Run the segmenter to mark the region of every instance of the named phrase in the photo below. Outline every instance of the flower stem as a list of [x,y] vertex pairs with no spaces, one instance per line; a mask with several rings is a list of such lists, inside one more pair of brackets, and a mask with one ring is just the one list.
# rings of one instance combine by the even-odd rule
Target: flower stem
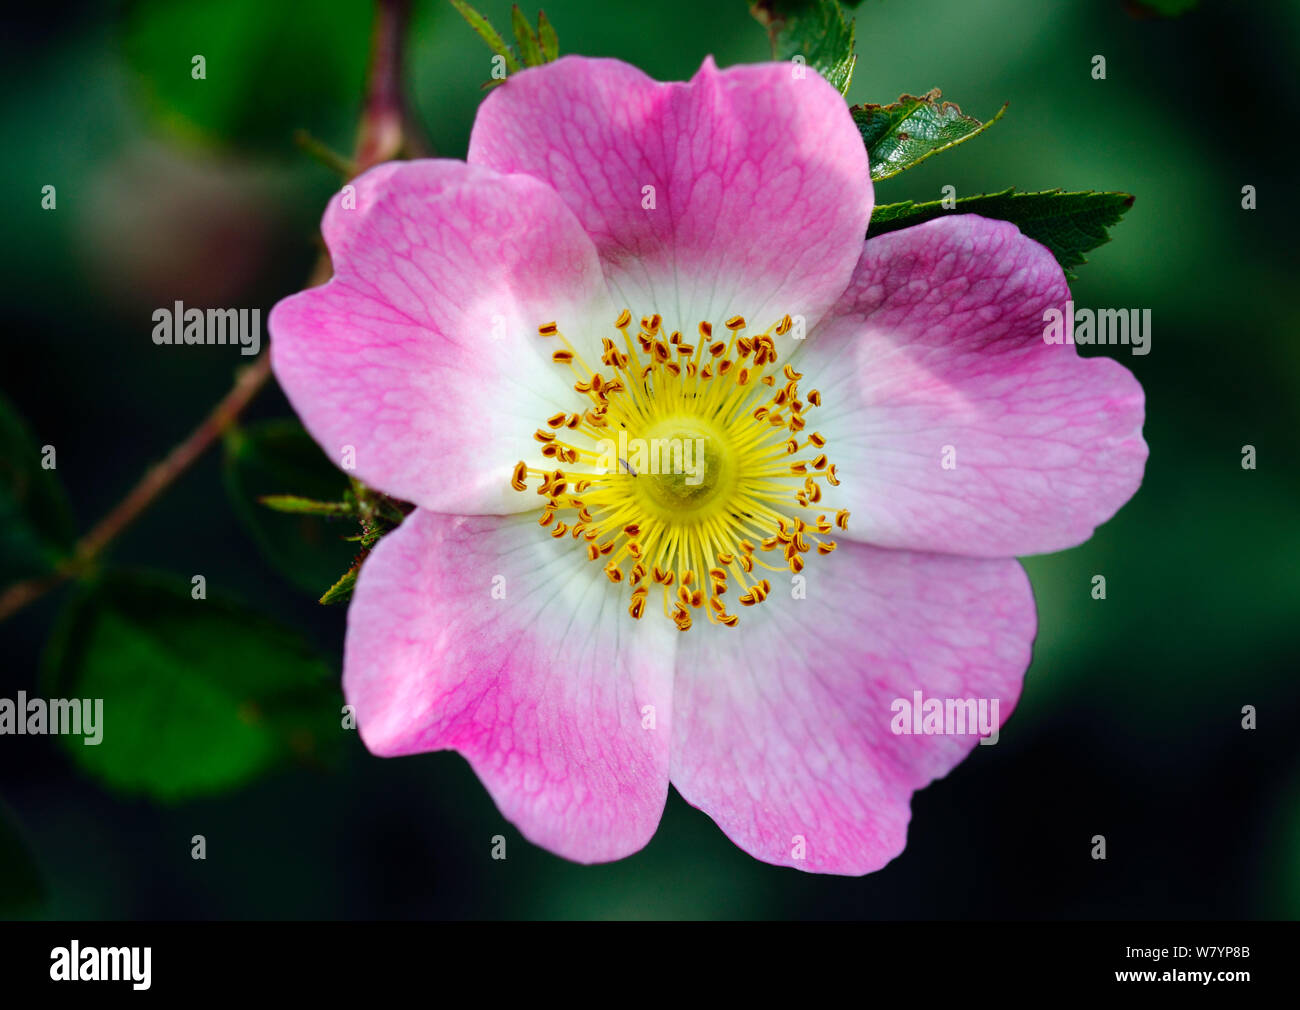
[[264,353],[252,364],[241,371],[233,387],[195,430],[159,463],[149,469],[125,497],[76,544],[72,557],[65,561],[52,573],[12,585],[0,594],[0,620],[3,620],[64,582],[89,570],[105,547],[124,531],[150,504],[201,456],[204,452],[235,420],[270,376],[269,358]]
[[[150,468],[124,498],[77,542],[71,557],[45,575],[11,584],[0,592],[0,622],[64,583],[88,571],[106,548],[234,423],[271,376],[269,354],[264,351],[253,363],[239,373],[234,384],[193,432],[169,452],[162,462]],[[405,34],[410,12],[410,0],[377,0],[365,99],[358,137],[354,170],[356,175],[421,143],[406,113],[402,95],[402,72]],[[322,254],[312,272],[308,287],[326,283],[332,272],[328,254]]]

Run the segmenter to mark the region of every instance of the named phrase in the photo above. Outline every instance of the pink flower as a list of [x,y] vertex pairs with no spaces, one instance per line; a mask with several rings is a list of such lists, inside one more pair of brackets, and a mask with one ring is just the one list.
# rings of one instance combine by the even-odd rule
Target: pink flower
[[274,371],[307,428],[335,461],[352,451],[358,478],[418,507],[364,564],[348,617],[343,686],[368,749],[385,757],[451,748],[466,756],[504,814],[533,842],[581,863],[617,859],[643,847],[659,823],[669,783],[757,859],[813,871],[858,875],[878,869],[904,849],[912,792],[951,770],[976,744],[974,732],[900,732],[899,699],[987,699],[1004,720],[1017,702],[1037,625],[1031,587],[1015,555],[1064,549],[1088,539],[1139,487],[1145,460],[1142,388],[1122,365],[1043,342],[1044,311],[1070,298],[1062,271],[1049,252],[1008,224],[960,214],[863,242],[873,203],[866,154],[842,97],[815,74],[796,79],[787,63],[701,69],[689,83],[658,83],[621,61],[569,58],[513,76],[481,105],[465,162],[434,160],[380,165],[333,199],[323,219],[336,277],[279,303],[270,319]]

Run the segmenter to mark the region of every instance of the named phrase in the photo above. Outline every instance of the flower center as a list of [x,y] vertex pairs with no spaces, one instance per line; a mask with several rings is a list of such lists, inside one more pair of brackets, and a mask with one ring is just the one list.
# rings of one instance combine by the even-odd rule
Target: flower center
[[[648,425],[643,438],[632,440],[620,429],[618,444],[625,471],[637,475],[636,485],[646,509],[666,521],[681,520],[700,513],[725,497],[735,486],[735,467],[725,433],[700,416],[679,413]],[[608,447],[615,448],[612,438]]]
[[789,363],[778,369],[774,338],[791,330],[789,315],[762,333],[745,337],[746,321],[738,315],[727,321],[728,339],[714,340],[710,323],[700,322],[697,341],[688,344],[677,331],[665,336],[660,315],[642,319],[635,334],[626,309],[614,324],[623,340],[603,339],[600,372],[584,362],[553,322],[539,327],[539,334],[562,344],[551,359],[573,370],[576,390],[591,402],[581,413],[559,412],[534,434],[543,455],[562,466],[554,471],[517,463],[511,486],[525,492],[530,478],[538,479],[537,493],[546,499],[539,522],[556,540],[567,536],[584,544],[591,561],[603,561],[607,578],[630,586],[630,616],[642,618],[652,586],[660,586],[664,613],[684,632],[701,609],[712,622],[735,627],[739,616],[728,612],[726,597],[734,585],[740,606],[760,604],[772,589],[760,571],[801,573],[806,553],[828,554],[837,546],[824,535],[847,527],[848,511],[805,518],[822,497],[822,483],[840,484],[819,432],[806,432],[805,410],[822,404],[817,389],[799,398],[799,374]]

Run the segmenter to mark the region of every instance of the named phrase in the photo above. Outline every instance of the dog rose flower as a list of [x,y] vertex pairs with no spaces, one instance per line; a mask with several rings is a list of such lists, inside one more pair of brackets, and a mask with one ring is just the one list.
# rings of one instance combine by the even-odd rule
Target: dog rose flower
[[620,858],[644,846],[658,825],[670,783],[755,858],[814,871],[859,875],[880,868],[904,848],[912,793],[956,766],[977,742],[975,733],[894,733],[895,699],[996,699],[1003,720],[1016,705],[1036,629],[1034,598],[1017,556],[1080,544],[1137,490],[1145,462],[1142,388],[1122,365],[1042,340],[1043,313],[1070,298],[1063,273],[1049,251],[1006,223],[960,214],[864,241],[874,200],[864,147],[841,95],[814,73],[796,77],[788,63],[717,68],[708,59],[689,83],[659,83],[620,61],[570,57],[513,75],[481,104],[467,159],[385,163],[333,198],[322,225],[336,273],[329,283],[281,301],[270,318],[273,369],[305,426],[334,460],[351,450],[359,479],[417,508],[365,561],[348,614],[343,686],[367,748],[381,756],[454,748],[467,758],[505,815],[533,842],[582,863]]

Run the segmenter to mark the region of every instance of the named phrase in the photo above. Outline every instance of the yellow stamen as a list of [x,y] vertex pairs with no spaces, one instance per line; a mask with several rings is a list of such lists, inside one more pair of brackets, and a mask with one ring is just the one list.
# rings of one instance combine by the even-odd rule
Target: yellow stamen
[[[537,493],[547,499],[538,522],[557,540],[571,532],[612,583],[631,587],[629,616],[642,618],[651,584],[661,587],[664,614],[683,632],[692,627],[694,611],[723,626],[736,627],[739,616],[728,613],[723,598],[730,591],[743,608],[761,604],[772,590],[769,580],[755,577],[755,570],[802,572],[806,556],[831,554],[837,545],[824,535],[847,526],[847,509],[806,523],[797,512],[822,500],[822,484],[840,484],[822,434],[799,435],[806,425],[798,385],[803,376],[788,363],[779,367],[775,340],[793,326],[788,314],[764,331],[747,336],[745,318],[737,314],[724,322],[730,339],[713,341],[711,323],[700,322],[696,343],[684,343],[681,332],[666,333],[658,313],[641,319],[635,332],[631,312],[625,308],[614,323],[626,353],[611,338],[602,340],[601,372],[589,368],[553,321],[540,325],[539,335],[562,342],[551,359],[573,371],[575,391],[592,401],[581,413],[556,412],[533,434],[543,456],[566,467],[548,471],[518,463],[511,474],[511,488],[525,492],[529,478],[538,481]],[[807,394],[807,407],[820,407],[822,395],[814,389]],[[755,555],[757,541],[765,553],[779,554],[772,564]],[[570,524],[554,519],[570,512]]]

